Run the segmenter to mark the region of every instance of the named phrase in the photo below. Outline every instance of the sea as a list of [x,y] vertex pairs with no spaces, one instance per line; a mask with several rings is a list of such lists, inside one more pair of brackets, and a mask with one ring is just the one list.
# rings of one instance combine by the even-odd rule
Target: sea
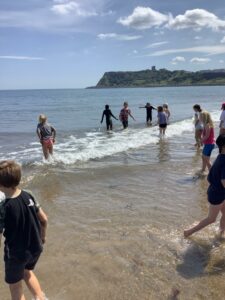
[[[43,253],[35,269],[36,274],[46,295],[49,300],[131,300],[198,299],[216,300],[224,299],[225,261],[225,243],[217,238],[218,222],[201,231],[188,240],[183,238],[183,229],[206,216],[208,207],[206,193],[208,184],[206,177],[195,177],[196,172],[201,169],[201,150],[194,148],[193,104],[199,104],[212,115],[217,136],[221,105],[225,96],[225,86],[213,86],[195,87],[136,88],[128,89],[66,89],[44,90],[0,90],[0,160],[13,159],[22,164],[23,174],[21,187],[32,191],[48,216],[49,222],[47,238]],[[45,114],[50,124],[55,127],[57,133],[53,158],[46,162],[43,158],[41,146],[36,134],[39,114]],[[160,138],[157,123],[157,112],[153,110],[153,124],[148,128],[145,123],[146,111],[138,107],[143,106],[149,101],[155,107],[167,102],[171,113],[170,122],[164,138]],[[136,121],[129,119],[129,129],[123,130],[120,122],[113,119],[113,132],[106,132],[105,120],[100,124],[103,108],[107,103],[117,118],[125,100],[128,104]],[[4,262],[0,260],[0,300],[10,300],[8,287],[4,282]],[[212,156],[212,162],[216,157],[219,149],[214,149]],[[33,299],[25,287],[26,299]],[[3,258],[3,240],[0,253]],[[180,294],[174,299],[176,293]]]

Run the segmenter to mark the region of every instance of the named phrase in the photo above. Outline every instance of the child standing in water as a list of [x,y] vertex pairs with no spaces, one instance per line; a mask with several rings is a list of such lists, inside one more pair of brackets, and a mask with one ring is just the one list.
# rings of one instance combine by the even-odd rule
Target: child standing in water
[[169,124],[169,119],[171,114],[169,108],[168,107],[168,103],[164,103],[163,106],[163,111],[165,112],[167,119],[167,124]]
[[222,237],[224,233],[225,229],[225,135],[221,135],[217,138],[216,143],[219,149],[219,154],[210,170],[208,177],[209,186],[207,191],[209,206],[208,216],[199,222],[197,225],[185,230],[184,231],[184,237],[188,237],[194,233],[202,229],[210,224],[215,222],[220,211],[222,215],[220,221],[220,236]]
[[194,119],[195,131],[195,138],[196,142],[195,146],[199,148],[201,147],[201,138],[203,131],[203,125],[201,121],[200,120],[200,114],[202,111],[201,107],[199,106],[201,105],[196,104],[193,106],[193,110],[195,111]]
[[105,115],[106,121],[106,125],[107,131],[110,130],[114,129],[113,128],[112,120],[111,116],[112,117],[117,120],[118,120],[112,113],[110,109],[109,110],[109,105],[105,105],[105,109],[102,114],[101,124],[103,121]]
[[50,157],[48,156],[53,154],[53,144],[55,143],[56,131],[51,125],[47,123],[47,118],[45,115],[41,114],[39,117],[39,123],[37,126],[37,131],[36,131],[39,138],[40,142],[42,146],[43,153],[46,160],[49,158]]
[[222,103],[222,104],[221,108],[222,112],[220,116],[220,124],[219,126],[220,130],[220,134],[225,134],[225,103]]
[[210,157],[213,150],[215,146],[214,131],[214,127],[213,122],[211,116],[208,112],[205,111],[200,113],[200,121],[202,122],[203,126],[203,131],[202,136],[201,143],[205,144],[204,145],[202,153],[202,166],[201,173],[204,173],[207,167],[209,171],[211,167]]
[[149,103],[145,103],[147,104],[145,106],[141,106],[138,108],[145,108],[146,110],[146,123],[147,125],[151,125],[152,121],[152,112],[153,108],[154,110],[158,110]]
[[132,116],[131,111],[128,107],[128,102],[124,102],[124,106],[123,109],[121,109],[120,113],[119,118],[123,125],[123,127],[125,130],[128,126],[128,118],[129,116],[135,121],[134,117]]
[[166,114],[164,111],[162,106],[158,106],[158,121],[160,134],[161,136],[163,135],[164,137],[167,126],[167,122],[168,122]]
[[12,300],[25,300],[22,284],[24,280],[35,299],[44,300],[45,298],[37,278],[32,271],[34,268],[43,250],[43,244],[46,238],[47,217],[38,203],[31,194],[18,188],[21,178],[21,167],[13,161],[8,160],[0,162],[0,189],[5,195],[5,199],[0,204],[0,239],[3,232],[5,239],[4,257],[5,265],[5,280],[9,285]]

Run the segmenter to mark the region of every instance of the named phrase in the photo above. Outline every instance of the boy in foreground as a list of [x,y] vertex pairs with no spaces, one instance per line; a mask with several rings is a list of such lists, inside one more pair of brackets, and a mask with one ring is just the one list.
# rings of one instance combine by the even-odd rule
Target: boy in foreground
[[5,239],[4,257],[5,265],[5,280],[9,285],[12,300],[25,300],[22,284],[23,279],[36,300],[44,300],[45,298],[37,278],[32,271],[34,268],[41,254],[46,237],[47,217],[32,195],[25,191],[18,188],[21,178],[21,167],[16,162],[9,160],[0,162],[0,189],[5,195],[5,200],[0,203],[0,239],[3,232]]

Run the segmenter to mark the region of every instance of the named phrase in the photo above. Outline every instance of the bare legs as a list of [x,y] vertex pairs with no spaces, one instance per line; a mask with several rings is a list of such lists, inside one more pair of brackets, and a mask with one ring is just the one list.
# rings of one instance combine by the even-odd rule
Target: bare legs
[[195,130],[195,134],[196,146],[200,148],[201,146],[201,142],[202,130]]
[[49,158],[49,154],[51,154],[52,156],[53,152],[53,146],[52,144],[48,144],[42,143],[42,148],[44,156],[46,160]]
[[202,220],[196,225],[188,229],[184,230],[184,237],[188,237],[194,233],[215,222],[220,210],[222,214],[220,222],[220,230],[221,232],[225,230],[225,200],[223,203],[218,205],[214,205],[210,204],[209,207],[209,209],[208,216]]
[[206,156],[202,154],[202,168],[201,172],[204,172],[206,170],[206,166],[207,167],[209,171],[211,167],[210,157],[208,156]]
[[[28,270],[25,270],[24,273],[24,280],[27,286],[32,294],[35,298],[35,300],[43,300],[45,299],[39,283],[37,278],[32,271]],[[22,284],[22,280],[14,284],[10,284],[9,286],[11,294],[11,299],[14,300],[25,300],[25,297],[23,291]]]

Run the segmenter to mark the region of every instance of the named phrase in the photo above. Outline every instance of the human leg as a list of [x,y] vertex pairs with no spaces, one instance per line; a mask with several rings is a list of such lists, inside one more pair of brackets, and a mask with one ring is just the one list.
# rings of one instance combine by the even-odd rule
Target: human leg
[[11,295],[11,300],[25,300],[25,297],[23,293],[22,282],[22,280],[18,281],[17,283],[9,284],[9,287]]
[[48,159],[49,153],[48,147],[43,143],[42,146],[43,153],[46,160]]
[[37,300],[44,300],[44,295],[42,291],[38,280],[34,273],[30,270],[25,270],[24,273],[24,280],[27,286],[32,294],[35,298]]
[[196,225],[188,229],[184,230],[184,237],[186,238],[193,234],[194,233],[202,229],[210,224],[215,222],[220,210],[221,210],[223,204],[215,205],[210,204],[209,207],[209,209],[208,216],[202,220]]

